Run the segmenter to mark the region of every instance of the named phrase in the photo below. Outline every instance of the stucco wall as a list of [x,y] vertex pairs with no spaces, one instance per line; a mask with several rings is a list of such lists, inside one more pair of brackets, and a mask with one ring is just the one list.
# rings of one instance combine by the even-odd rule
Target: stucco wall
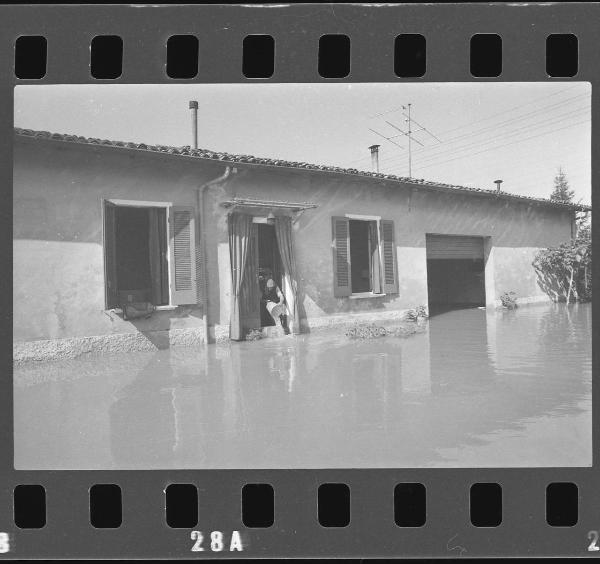
[[223,172],[220,165],[199,167],[183,159],[139,153],[104,147],[100,148],[57,142],[16,138],[14,158],[13,231],[13,332],[15,341],[62,338],[144,332],[150,339],[155,331],[157,339],[162,339],[161,331],[202,328],[202,311],[196,307],[180,307],[174,310],[156,312],[150,320],[125,321],[118,315],[105,311],[102,206],[102,198],[172,202],[177,205],[196,205],[195,187]]
[[[384,312],[388,314],[427,303],[425,233],[476,235],[489,237],[486,276],[487,302],[492,302],[502,291],[515,291],[521,299],[545,299],[535,280],[531,261],[537,249],[570,239],[570,215],[565,211],[480,197],[427,192],[407,186],[301,171],[267,169],[241,165],[230,182],[210,188],[206,198],[206,242],[208,266],[209,323],[225,330],[229,320],[230,274],[226,209],[220,204],[235,195],[278,200],[315,202],[319,206],[302,214],[293,226],[302,306],[309,321],[345,312]],[[117,335],[125,333],[150,339],[164,331],[202,331],[202,311],[199,305],[158,312],[149,320],[127,322],[117,315],[105,311],[102,236],[102,198],[171,202],[177,205],[196,206],[196,187],[224,172],[224,164],[119,149],[22,138],[16,138],[14,161],[14,340],[23,341]],[[367,299],[334,298],[332,276],[331,217],[346,214],[372,215],[394,220],[399,282],[399,294]]]
[[[317,203],[318,208],[306,210],[294,224],[295,245],[302,303],[308,318],[351,312],[384,310],[399,311],[427,303],[426,233],[484,236],[487,249],[486,274],[486,302],[493,305],[504,291],[514,291],[523,302],[548,299],[537,284],[531,262],[538,249],[568,241],[571,233],[571,217],[568,211],[483,197],[411,189],[410,185],[376,183],[355,178],[335,178],[327,175],[293,171],[254,171],[240,174],[226,186],[213,189],[210,193],[211,247],[217,244],[227,250],[227,211],[217,204],[233,196]],[[399,282],[399,294],[367,299],[337,298],[333,296],[333,273],[331,217],[347,214],[374,216],[394,220]],[[221,281],[225,281],[218,308],[211,311],[211,318],[226,324],[229,316],[228,281],[230,275],[228,254],[220,251],[211,257],[211,288],[216,291]]]

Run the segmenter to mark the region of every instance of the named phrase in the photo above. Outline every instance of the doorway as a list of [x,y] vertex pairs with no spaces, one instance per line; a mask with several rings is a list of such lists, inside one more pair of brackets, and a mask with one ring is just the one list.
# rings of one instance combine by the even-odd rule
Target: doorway
[[434,314],[450,310],[485,306],[485,266],[483,237],[475,237],[447,235],[426,235],[428,300],[430,313]]
[[[257,250],[258,272],[258,279],[261,298],[268,278],[272,278],[277,286],[282,289],[282,266],[276,236],[275,227],[267,223],[258,223],[254,225],[257,231]],[[261,300],[259,302],[261,327],[270,326],[274,326],[275,322],[266,308],[265,304]]]

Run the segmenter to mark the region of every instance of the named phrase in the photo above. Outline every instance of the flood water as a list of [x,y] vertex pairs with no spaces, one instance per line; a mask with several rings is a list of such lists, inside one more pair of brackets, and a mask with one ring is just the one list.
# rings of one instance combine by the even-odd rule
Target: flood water
[[459,310],[431,317],[425,331],[407,338],[389,337],[360,341],[351,340],[341,333],[322,333],[187,349],[100,356],[15,367],[14,380],[15,465],[17,469],[291,468],[410,467],[591,466],[592,459],[591,428],[591,303],[572,306],[548,304],[522,307],[514,311]]

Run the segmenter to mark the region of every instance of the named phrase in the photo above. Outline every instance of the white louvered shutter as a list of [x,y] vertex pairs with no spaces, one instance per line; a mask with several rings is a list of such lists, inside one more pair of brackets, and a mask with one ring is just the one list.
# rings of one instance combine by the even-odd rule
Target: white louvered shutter
[[172,207],[169,211],[170,245],[170,278],[171,304],[175,305],[192,304],[197,304],[197,284],[195,238],[195,212],[193,207]]

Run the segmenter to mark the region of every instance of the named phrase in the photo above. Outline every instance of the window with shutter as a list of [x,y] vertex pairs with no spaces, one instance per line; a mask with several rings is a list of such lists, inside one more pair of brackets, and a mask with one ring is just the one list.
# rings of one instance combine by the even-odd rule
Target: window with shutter
[[169,210],[170,240],[170,253],[171,263],[170,267],[171,283],[171,303],[174,305],[193,304],[197,303],[196,249],[195,240],[195,213],[193,207],[174,207]]
[[350,258],[349,225],[349,219],[345,217],[332,217],[332,236],[334,287],[334,297],[345,297],[351,295]]
[[395,243],[394,230],[394,222],[391,220],[381,220],[381,235],[380,239],[382,247],[382,253],[384,266],[383,270],[384,284],[384,293],[389,294],[398,293],[398,285],[397,264]]

